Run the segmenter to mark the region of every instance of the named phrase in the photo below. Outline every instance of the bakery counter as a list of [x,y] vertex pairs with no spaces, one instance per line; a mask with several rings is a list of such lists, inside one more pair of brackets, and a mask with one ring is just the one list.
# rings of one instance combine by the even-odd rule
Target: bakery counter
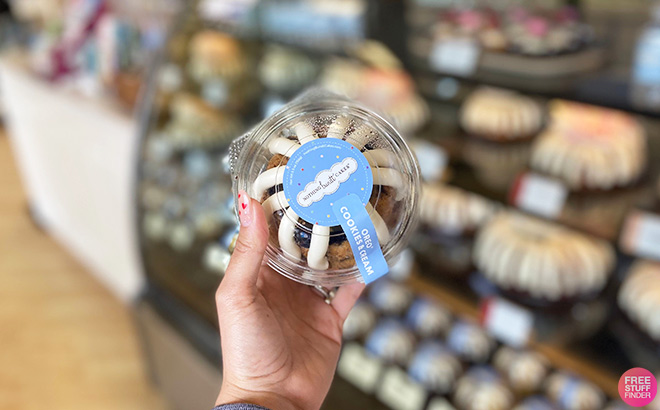
[[[625,220],[635,208],[655,210],[660,199],[657,183],[660,172],[660,121],[649,117],[630,117],[617,111],[612,112],[639,129],[636,145],[626,152],[634,152],[635,157],[621,158],[616,162],[627,161],[637,169],[628,175],[612,176],[612,169],[606,165],[595,165],[587,161],[569,163],[573,142],[566,142],[566,155],[556,152],[551,144],[559,144],[564,136],[551,133],[549,116],[553,110],[586,108],[590,112],[605,119],[611,112],[594,107],[520,96],[503,92],[502,101],[496,103],[504,106],[490,115],[495,122],[497,115],[533,115],[524,112],[525,108],[515,106],[520,102],[539,106],[535,122],[521,139],[500,140],[479,136],[473,131],[466,130],[466,109],[468,98],[484,92],[483,88],[471,93],[459,93],[454,102],[432,104],[432,123],[418,134],[419,138],[429,141],[444,151],[449,158],[442,182],[474,193],[500,204],[508,206],[551,220],[616,244]],[[580,167],[593,174],[593,185],[576,181],[575,167]],[[487,107],[476,108],[480,115],[485,124]],[[609,178],[629,178],[619,186]],[[621,154],[628,148],[611,146]],[[553,161],[558,164],[564,161],[562,166],[549,166]]]
[[137,130],[133,118],[109,99],[86,97],[69,89],[64,85],[47,83],[30,72],[23,56],[6,58],[0,62],[0,75],[5,123],[11,143],[28,196],[30,209],[35,220],[78,258],[105,284],[123,300],[132,300],[139,292],[143,283],[132,222],[133,218],[131,189],[133,180],[132,161],[135,155]]

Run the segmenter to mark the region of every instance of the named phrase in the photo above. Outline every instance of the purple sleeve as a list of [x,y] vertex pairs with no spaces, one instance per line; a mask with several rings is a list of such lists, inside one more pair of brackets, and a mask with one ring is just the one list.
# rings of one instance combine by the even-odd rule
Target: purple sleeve
[[213,410],[270,410],[266,408],[261,406],[250,404],[227,404],[225,405],[221,405],[214,408]]

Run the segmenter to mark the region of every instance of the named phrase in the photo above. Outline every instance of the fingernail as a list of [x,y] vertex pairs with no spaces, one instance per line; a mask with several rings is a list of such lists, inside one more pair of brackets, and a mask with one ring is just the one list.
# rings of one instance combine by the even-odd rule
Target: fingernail
[[248,227],[252,222],[252,216],[253,216],[250,197],[243,191],[239,191],[238,198],[238,209],[241,226]]

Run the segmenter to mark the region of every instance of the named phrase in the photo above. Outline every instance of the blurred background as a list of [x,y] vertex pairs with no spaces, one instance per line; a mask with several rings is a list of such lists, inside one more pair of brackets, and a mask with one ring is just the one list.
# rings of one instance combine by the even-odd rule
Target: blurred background
[[[462,410],[483,409],[552,409],[575,410],[625,409],[616,387],[622,372],[641,366],[660,376],[660,2],[647,0],[199,0],[17,0],[0,2],[0,187],[0,409],[211,409],[220,385],[222,362],[213,296],[228,263],[237,231],[228,161],[228,144],[311,85],[355,98],[392,121],[416,152],[424,180],[419,227],[409,248],[399,257],[388,278],[371,285],[346,322],[344,350],[324,409]],[[649,409],[660,409],[660,398]]]

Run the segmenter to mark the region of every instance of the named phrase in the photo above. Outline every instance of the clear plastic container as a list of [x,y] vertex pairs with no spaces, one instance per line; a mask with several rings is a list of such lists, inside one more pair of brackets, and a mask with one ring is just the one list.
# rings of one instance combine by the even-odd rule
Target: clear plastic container
[[[420,183],[419,168],[412,152],[392,125],[375,113],[347,99],[319,90],[313,90],[292,101],[233,144],[230,154],[235,196],[240,189],[245,191],[264,206],[270,230],[270,238],[266,253],[269,265],[284,276],[307,285],[330,287],[365,281],[355,262],[365,260],[354,255],[355,236],[349,242],[341,223],[341,213],[334,214],[328,209],[346,195],[358,198],[372,223],[377,238],[360,237],[361,241],[379,244],[385,261],[390,262],[405,246],[416,222]],[[308,172],[312,182],[298,183],[296,178],[309,177],[303,172]],[[329,153],[336,163],[328,162]],[[348,174],[341,174],[342,169],[349,169]]]

